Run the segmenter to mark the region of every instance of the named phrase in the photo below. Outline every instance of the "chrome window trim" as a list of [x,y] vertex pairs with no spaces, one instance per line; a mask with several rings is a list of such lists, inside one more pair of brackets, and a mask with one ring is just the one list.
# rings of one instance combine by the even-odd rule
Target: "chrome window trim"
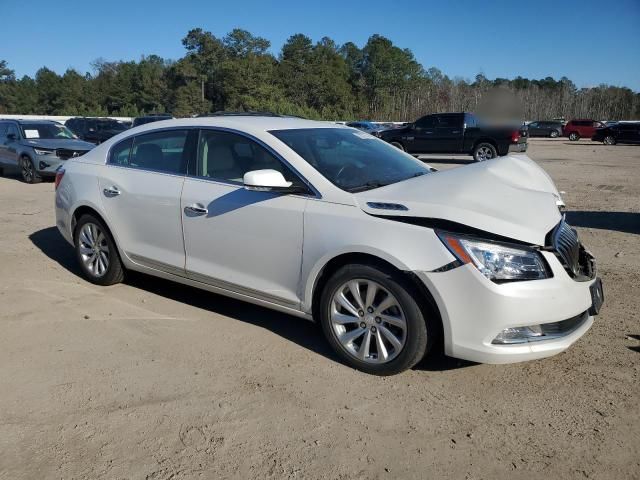
[[[113,144],[109,147],[104,165],[111,167],[145,171],[168,174],[170,175],[182,177],[186,176],[186,172],[182,173],[166,172],[168,171],[125,165],[118,165],[111,162],[112,151],[119,145],[127,141],[132,140],[132,145],[129,154],[129,160],[135,143],[135,138],[145,135],[159,133],[167,131],[178,131],[198,129],[200,127],[188,126],[183,127],[165,127],[153,130],[146,131],[130,135]],[[187,163],[187,172],[188,170],[188,161]]]
[[[310,193],[304,194],[298,194],[292,195],[307,198],[312,197],[318,199],[322,198],[321,193],[289,162],[285,159],[274,149],[263,141],[245,132],[226,127],[206,126],[198,127],[201,132],[205,130],[236,134],[255,142],[260,146],[264,148],[278,160],[282,163],[309,188]],[[187,171],[187,178],[196,179],[208,182],[238,187],[244,187],[243,183],[234,181],[190,174]],[[197,168],[198,155],[198,151],[196,151],[195,160]],[[200,139],[198,137],[198,145]]]
[[120,165],[111,162],[111,156],[113,149],[124,142],[132,140],[132,147],[129,154],[130,156],[136,137],[147,134],[175,130],[192,130],[196,129],[199,131],[197,143],[199,144],[200,131],[209,130],[237,134],[255,142],[273,155],[295,174],[309,189],[311,193],[305,194],[296,194],[291,196],[299,196],[305,198],[309,198],[322,199],[322,195],[316,187],[308,180],[289,162],[285,159],[274,149],[263,141],[252,135],[232,128],[211,126],[185,126],[183,127],[165,127],[130,135],[114,144],[109,147],[104,165],[110,167],[144,171],[154,173],[159,173],[174,176],[200,180],[229,186],[242,187],[244,183],[189,174],[190,166],[191,162],[195,162],[197,167],[198,148],[196,148],[195,157],[187,161],[187,171],[183,174],[179,174],[153,169]]

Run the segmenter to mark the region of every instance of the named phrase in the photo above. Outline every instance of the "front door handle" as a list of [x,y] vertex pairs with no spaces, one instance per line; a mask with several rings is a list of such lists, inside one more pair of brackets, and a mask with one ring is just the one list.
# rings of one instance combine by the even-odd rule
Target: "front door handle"
[[184,208],[184,210],[186,214],[197,215],[204,215],[208,213],[208,209],[201,204],[197,203],[194,204],[190,205],[189,205]]
[[121,192],[116,186],[110,186],[112,187],[105,188],[103,191],[104,195],[108,197],[113,197],[118,196],[122,193]]

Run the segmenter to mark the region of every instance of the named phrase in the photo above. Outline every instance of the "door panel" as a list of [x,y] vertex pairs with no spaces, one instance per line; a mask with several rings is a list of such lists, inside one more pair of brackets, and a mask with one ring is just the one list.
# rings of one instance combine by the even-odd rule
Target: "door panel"
[[139,135],[125,139],[112,147],[108,165],[103,168],[98,182],[99,192],[109,222],[117,235],[120,246],[134,262],[184,276],[185,259],[180,199],[188,162],[193,155],[198,130],[187,130],[167,129]]
[[[186,178],[184,186],[181,205],[184,229],[187,275],[196,280],[215,285],[269,301],[294,305],[298,305],[300,296],[298,284],[300,275],[303,235],[303,215],[307,200],[303,197],[247,190],[241,186],[194,178]],[[189,210],[194,207],[206,209],[206,213]]]
[[120,246],[134,262],[165,270],[171,273],[184,274],[185,257],[180,209],[180,197],[184,180],[184,176],[113,166],[105,166],[98,182],[99,190],[107,220],[117,236]]

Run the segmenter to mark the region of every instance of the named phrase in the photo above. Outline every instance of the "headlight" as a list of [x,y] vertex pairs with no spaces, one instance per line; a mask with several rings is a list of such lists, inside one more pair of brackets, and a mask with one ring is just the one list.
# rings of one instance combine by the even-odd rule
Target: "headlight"
[[49,155],[54,153],[54,150],[50,149],[46,149],[36,148],[34,147],[33,149],[36,154],[39,155]]
[[504,281],[544,279],[550,276],[543,258],[536,250],[490,242],[467,236],[451,234],[446,232],[438,232],[438,236],[453,255],[462,263],[470,263],[489,279],[497,282]]

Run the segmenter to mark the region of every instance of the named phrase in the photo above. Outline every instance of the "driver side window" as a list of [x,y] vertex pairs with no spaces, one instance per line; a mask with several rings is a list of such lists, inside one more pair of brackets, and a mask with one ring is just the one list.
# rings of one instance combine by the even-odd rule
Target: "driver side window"
[[301,183],[297,176],[285,165],[265,148],[244,136],[228,132],[209,130],[201,130],[198,146],[198,154],[196,168],[196,176],[241,184],[245,173],[256,170],[271,169],[281,172],[286,180],[297,184]]
[[431,116],[427,116],[419,119],[415,124],[417,128],[425,129],[430,128],[435,128],[437,124],[437,117]]

